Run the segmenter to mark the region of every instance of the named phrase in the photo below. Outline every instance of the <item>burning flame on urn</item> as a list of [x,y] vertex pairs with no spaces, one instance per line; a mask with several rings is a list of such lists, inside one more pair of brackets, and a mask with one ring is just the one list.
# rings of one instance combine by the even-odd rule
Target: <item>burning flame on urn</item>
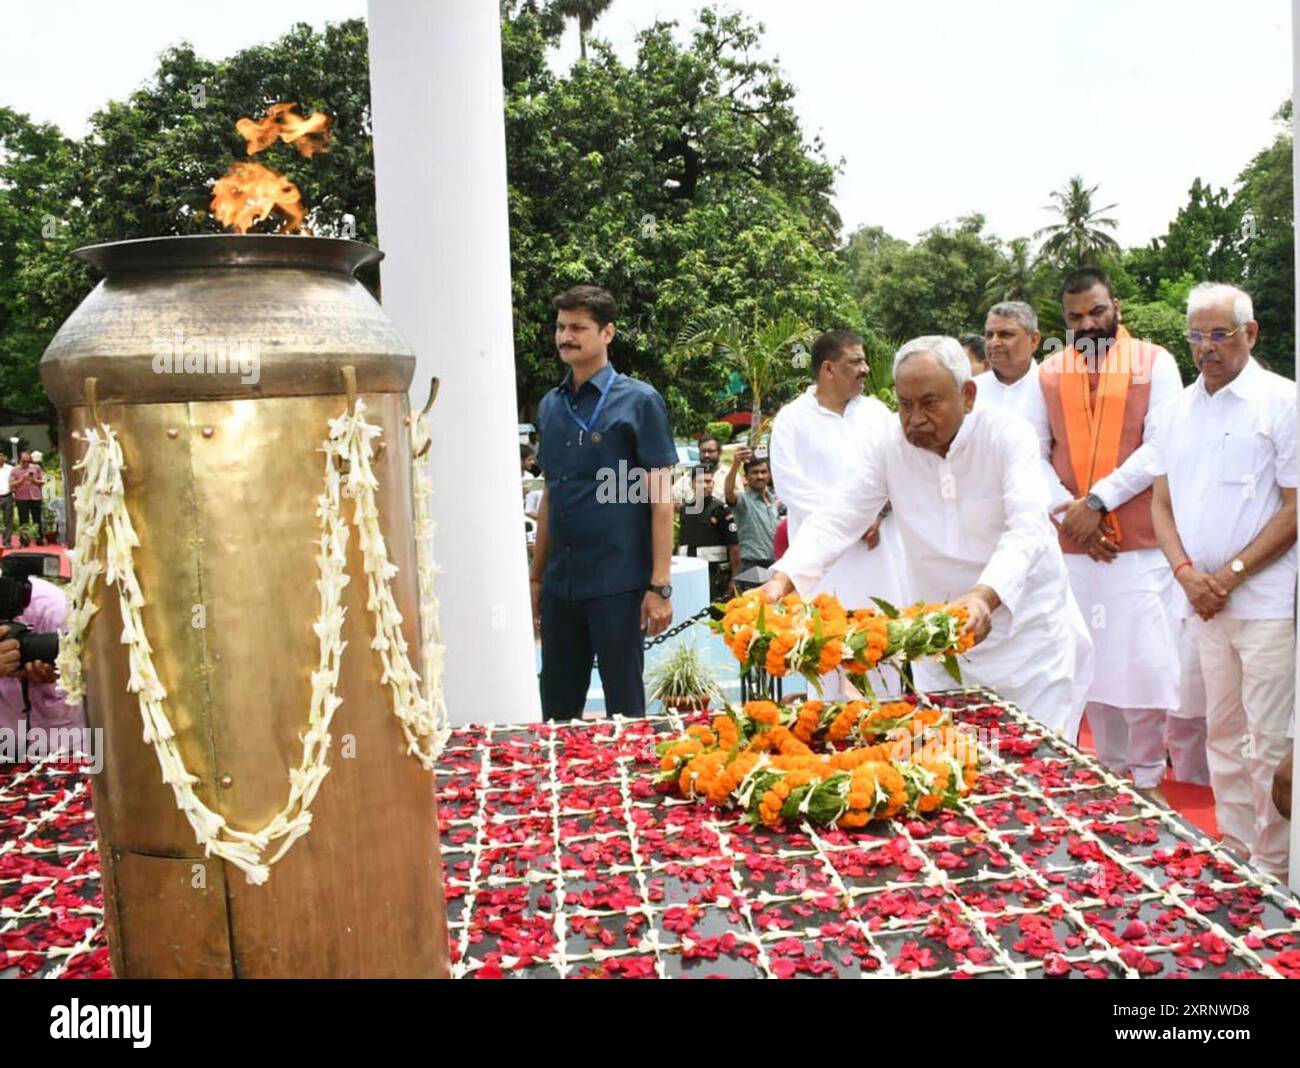
[[[278,233],[302,233],[305,210],[298,187],[283,175],[259,163],[236,161],[214,187],[210,210],[222,225],[239,233],[246,233],[258,223],[276,214],[280,219]],[[242,117],[235,127],[246,140],[248,156],[256,155],[279,140],[291,145],[305,157],[329,151],[330,117],[318,111],[306,117],[293,112],[297,103],[284,102],[271,105],[262,121]]]

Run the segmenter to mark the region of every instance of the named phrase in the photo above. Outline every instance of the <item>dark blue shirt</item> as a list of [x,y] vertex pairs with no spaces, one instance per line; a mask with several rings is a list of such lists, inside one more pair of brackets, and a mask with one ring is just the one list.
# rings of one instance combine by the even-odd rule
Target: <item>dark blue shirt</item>
[[[542,588],[547,594],[575,601],[643,589],[649,584],[653,565],[649,470],[672,467],[678,460],[664,401],[652,386],[620,374],[608,364],[574,393],[571,371],[560,385],[545,395],[539,407],[539,462],[546,479],[550,550]],[[583,431],[574,417],[573,408],[591,430]],[[591,418],[605,393],[598,421]]]

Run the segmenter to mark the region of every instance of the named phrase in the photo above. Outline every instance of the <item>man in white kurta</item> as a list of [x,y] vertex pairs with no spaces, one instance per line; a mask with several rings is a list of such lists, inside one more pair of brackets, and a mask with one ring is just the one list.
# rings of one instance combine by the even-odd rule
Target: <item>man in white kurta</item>
[[[1075,347],[1052,355],[1042,365],[1039,384],[1049,412],[1052,458],[1057,476],[1051,480],[1053,514],[1059,516],[1067,573],[1095,645],[1097,667],[1085,710],[1100,760],[1117,773],[1130,775],[1138,789],[1156,791],[1165,777],[1168,717],[1180,706],[1178,620],[1173,611],[1171,575],[1151,531],[1150,492],[1153,476],[1153,438],[1160,408],[1182,390],[1177,363],[1165,349],[1129,337],[1119,321],[1119,305],[1103,272],[1086,267],[1066,277],[1062,297],[1066,322],[1073,334]],[[1064,403],[1086,377],[1092,389],[1085,401],[1097,427],[1105,417],[1123,418],[1114,470],[1097,469],[1087,485],[1065,486],[1061,477],[1077,479],[1074,450],[1089,447],[1069,440]],[[1123,406],[1106,408],[1099,372],[1113,366],[1129,377]],[[1108,515],[1119,523],[1120,542],[1114,542],[1105,534]],[[1096,444],[1091,449],[1094,466],[1099,462]]]
[[[880,400],[862,394],[867,365],[861,339],[845,331],[834,331],[820,337],[813,346],[814,384],[778,412],[773,426],[770,447],[770,463],[776,495],[787,507],[791,541],[843,473],[860,458],[863,437],[870,437],[897,423],[897,417]],[[831,592],[848,608],[873,607],[872,596],[897,604],[909,603],[904,550],[896,519],[888,515],[877,523],[875,515],[866,527],[875,526],[879,539],[863,537],[849,547],[819,581],[813,593]]]
[[1039,364],[1033,359],[1041,339],[1036,314],[1031,306],[1022,302],[1003,302],[992,306],[986,318],[984,339],[985,356],[990,368],[974,377],[977,390],[976,406],[992,406],[1015,413],[1026,419],[1038,435],[1045,459],[1050,445],[1050,429],[1039,380]]
[[[976,388],[969,378],[969,362],[954,338],[919,338],[898,350],[895,375],[902,419],[864,441],[846,464],[844,476],[801,527],[764,592],[775,598],[792,588],[809,597],[825,573],[859,539],[886,499],[891,500],[907,553],[908,575],[913,597],[967,604],[977,643],[961,661],[965,681],[989,686],[1071,741],[1076,737],[1092,665],[1086,631],[1070,589],[1056,535],[1047,516],[1048,492],[1033,431],[1022,419],[992,408],[974,408]],[[937,665],[917,664],[916,682],[924,690],[951,686]]]
[[1204,284],[1193,289],[1188,301],[1189,344],[1201,374],[1164,413],[1155,443],[1157,476],[1153,512],[1162,551],[1181,588],[1180,600],[1194,616],[1192,627],[1199,649],[1207,701],[1208,761],[1217,819],[1225,843],[1271,874],[1286,878],[1289,828],[1270,800],[1274,770],[1291,749],[1295,698],[1296,514],[1296,384],[1262,368],[1250,354],[1260,332],[1248,294],[1229,286]]

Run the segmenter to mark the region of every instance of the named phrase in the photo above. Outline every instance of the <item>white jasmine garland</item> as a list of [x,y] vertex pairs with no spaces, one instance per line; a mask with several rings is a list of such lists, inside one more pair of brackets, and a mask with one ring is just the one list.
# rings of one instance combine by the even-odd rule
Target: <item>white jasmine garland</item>
[[[158,678],[142,615],[146,603],[134,570],[133,549],[140,543],[125,505],[122,452],[112,428],[86,430],[87,453],[76,469],[85,472],[73,494],[78,536],[73,562],[68,633],[61,640],[58,662],[61,684],[70,701],[81,703],[85,693],[82,664],[86,627],[97,608],[94,599],[96,579],[101,572],[117,588],[122,619],[121,642],[127,647],[130,670],[127,689],[137,695],[143,727],[143,740],[154,748],[163,782],[171,787],[178,808],[186,818],[206,856],[217,856],[243,870],[249,883],[264,884],[271,867],[311,825],[309,806],[328,769],[329,724],[340,703],[336,691],[343,644],[341,594],[349,579],[344,572],[348,531],[342,518],[337,463],[342,455],[339,439],[344,427],[331,422],[331,435],[322,448],[326,455],[325,493],[316,501],[320,527],[317,560],[321,614],[315,626],[321,657],[312,678],[312,690],[301,764],[289,772],[290,788],[287,803],[264,827],[254,832],[236,830],[198,797],[194,788],[201,780],[186,769],[164,706],[166,691]],[[102,542],[104,564],[95,558]]]
[[[87,454],[75,468],[84,474],[73,494],[78,536],[73,550],[67,633],[62,638],[56,667],[68,702],[80,704],[85,696],[83,657],[87,626],[98,609],[94,592],[100,575],[117,588],[122,619],[121,642],[127,647],[130,670],[127,689],[138,697],[145,742],[154,748],[162,776],[208,857],[215,855],[242,869],[251,884],[265,884],[272,866],[311,826],[310,807],[328,771],[329,726],[342,701],[337,692],[342,652],[343,590],[350,580],[346,573],[348,529],[341,512],[344,487],[355,502],[354,514],[368,582],[367,607],[376,620],[372,648],[379,652],[386,684],[411,754],[431,769],[449,732],[442,683],[443,647],[438,643],[437,602],[433,592],[432,523],[429,517],[430,485],[414,458],[422,636],[430,683],[424,691],[410,660],[390,582],[397,569],[388,559],[374,494],[378,484],[370,464],[372,441],[382,430],[364,419],[364,403],[358,399],[354,412],[329,420],[329,434],[321,449],[326,455],[323,493],[317,498],[319,615],[312,625],[321,653],[311,677],[311,694],[301,763],[289,771],[289,796],[283,808],[257,832],[238,831],[200,799],[193,788],[201,781],[186,769],[163,703],[167,695],[157,675],[141,612],[146,604],[134,569],[133,550],[140,544],[125,504],[122,451],[114,430],[86,429]],[[427,431],[420,419],[415,437],[427,439]]]
[[444,688],[445,647],[442,643],[439,619],[439,604],[435,589],[435,578],[439,569],[435,561],[433,546],[436,526],[432,518],[432,482],[420,457],[429,439],[426,416],[420,415],[414,420],[412,438],[412,479],[419,596],[419,613],[425,688],[424,696],[433,717],[435,734],[433,752],[435,756],[440,755],[451,732]]

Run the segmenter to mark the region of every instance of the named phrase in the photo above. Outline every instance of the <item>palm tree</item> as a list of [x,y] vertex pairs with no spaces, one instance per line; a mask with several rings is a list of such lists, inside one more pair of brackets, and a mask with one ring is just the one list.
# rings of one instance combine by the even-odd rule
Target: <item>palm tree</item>
[[1118,254],[1119,246],[1115,239],[1103,230],[1116,228],[1117,220],[1100,214],[1115,208],[1116,204],[1093,209],[1092,198],[1099,186],[1086,188],[1080,175],[1071,177],[1066,187],[1050,194],[1055,204],[1045,206],[1044,210],[1056,212],[1062,220],[1035,232],[1034,238],[1047,237],[1040,252],[1063,267],[1076,267],[1095,263],[1102,254]]
[[1008,258],[1004,267],[990,279],[985,288],[984,297],[986,305],[990,306],[1002,301],[1020,301],[1032,304],[1037,290],[1037,280],[1038,258],[1033,254],[1029,239],[1024,237],[1011,240]]
[[556,0],[554,10],[564,17],[576,19],[578,24],[581,58],[584,62],[587,58],[586,45],[586,36],[592,29],[596,20],[611,6],[613,0]]
[[774,390],[802,376],[793,359],[798,351],[807,352],[816,333],[795,316],[787,314],[775,320],[746,324],[729,308],[713,307],[692,317],[679,332],[670,366],[678,373],[687,359],[693,356],[703,356],[735,369],[746,379],[752,397],[751,444],[755,444],[761,423],[763,402]]

